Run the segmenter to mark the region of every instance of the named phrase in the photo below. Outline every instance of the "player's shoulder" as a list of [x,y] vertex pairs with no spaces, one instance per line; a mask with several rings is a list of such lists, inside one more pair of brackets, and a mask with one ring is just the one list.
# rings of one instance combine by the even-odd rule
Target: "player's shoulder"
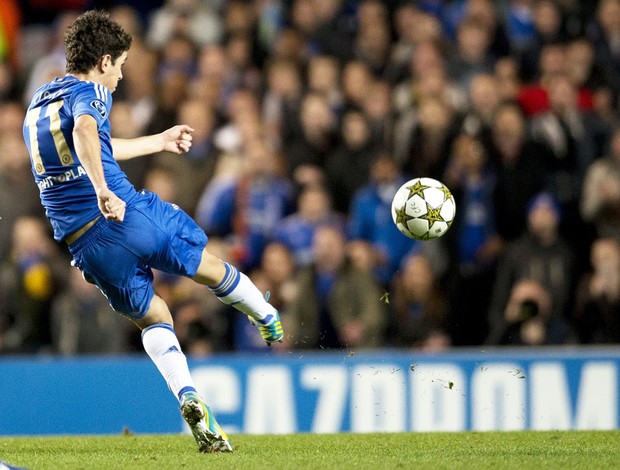
[[60,99],[85,99],[90,101],[94,99],[102,102],[102,104],[107,104],[110,100],[110,93],[103,85],[89,81],[81,80],[76,77],[68,75],[61,78],[56,78],[38,88],[35,93],[32,101],[34,105],[40,105]]
[[98,100],[106,104],[111,100],[111,95],[109,91],[105,86],[95,82],[80,80],[79,79],[75,85],[74,93],[79,94],[83,94]]
[[105,86],[95,82],[79,80],[79,83],[74,85],[76,88],[73,93],[72,100],[73,106],[83,109],[95,109],[100,118],[105,119],[107,118],[112,104],[111,94]]

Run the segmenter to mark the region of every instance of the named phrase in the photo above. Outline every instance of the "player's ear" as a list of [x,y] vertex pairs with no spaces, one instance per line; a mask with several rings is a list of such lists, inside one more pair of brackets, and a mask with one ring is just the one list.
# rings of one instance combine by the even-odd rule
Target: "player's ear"
[[101,72],[105,72],[112,65],[112,58],[110,54],[105,54],[107,55],[102,56],[99,62],[99,65]]

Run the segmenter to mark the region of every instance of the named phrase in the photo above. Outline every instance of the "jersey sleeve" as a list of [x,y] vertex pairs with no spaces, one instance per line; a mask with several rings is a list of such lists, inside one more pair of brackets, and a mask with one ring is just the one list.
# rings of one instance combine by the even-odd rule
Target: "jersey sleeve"
[[83,114],[91,115],[97,122],[98,127],[101,127],[108,119],[112,101],[111,94],[107,88],[102,85],[96,83],[88,82],[75,92],[72,103],[72,113],[75,120]]

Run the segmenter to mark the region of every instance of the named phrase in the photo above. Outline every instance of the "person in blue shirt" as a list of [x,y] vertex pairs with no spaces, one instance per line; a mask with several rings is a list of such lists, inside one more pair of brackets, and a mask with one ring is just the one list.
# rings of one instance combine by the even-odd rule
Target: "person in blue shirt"
[[232,256],[236,263],[248,270],[256,268],[259,264],[265,246],[272,240],[273,234],[282,219],[290,213],[294,204],[292,183],[278,173],[278,161],[276,155],[259,139],[252,139],[245,145],[242,155],[242,164],[239,173],[233,176],[219,174],[211,180],[204,190],[197,207],[195,217],[199,226],[212,235],[222,236],[230,247]]
[[309,265],[313,260],[313,253],[312,242],[316,229],[322,225],[328,225],[338,228],[345,234],[346,217],[332,208],[331,196],[325,186],[318,184],[309,184],[302,187],[297,198],[297,210],[293,213],[282,219],[276,228],[273,237],[274,241],[281,243],[289,249],[294,257],[296,266],[300,268]]
[[206,250],[207,237],[191,218],[176,205],[160,200],[158,196],[145,190],[137,191],[120,168],[117,161],[165,151],[177,154],[187,153],[191,146],[193,129],[187,125],[177,125],[159,134],[132,139],[111,139],[109,116],[112,104],[112,95],[123,76],[122,67],[127,60],[132,38],[103,11],[88,11],[77,18],[68,29],[65,37],[66,75],[44,85],[35,92],[25,117],[23,135],[30,154],[33,175],[39,188],[41,200],[53,228],[55,240],[66,242],[73,257],[72,264],[81,270],[85,279],[97,285],[107,298],[113,309],[129,318],[141,329],[144,348],[166,380],[169,388],[179,400],[182,415],[189,425],[201,452],[229,452],[233,449],[227,437],[194,387],[187,363],[176,336],[169,307],[153,290],[153,269],[188,277],[207,286],[223,303],[233,305],[249,317],[268,344],[282,340],[283,334],[278,312],[267,302],[253,283],[233,266],[223,262]]

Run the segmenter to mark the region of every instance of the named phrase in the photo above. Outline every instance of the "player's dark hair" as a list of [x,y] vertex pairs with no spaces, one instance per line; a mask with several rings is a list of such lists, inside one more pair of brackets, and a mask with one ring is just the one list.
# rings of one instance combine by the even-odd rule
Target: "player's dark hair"
[[113,63],[125,52],[129,50],[133,38],[121,28],[117,23],[110,19],[108,14],[102,11],[93,10],[80,15],[67,30],[64,41],[66,54],[66,73],[87,73],[96,66],[101,58],[105,55],[110,55]]

